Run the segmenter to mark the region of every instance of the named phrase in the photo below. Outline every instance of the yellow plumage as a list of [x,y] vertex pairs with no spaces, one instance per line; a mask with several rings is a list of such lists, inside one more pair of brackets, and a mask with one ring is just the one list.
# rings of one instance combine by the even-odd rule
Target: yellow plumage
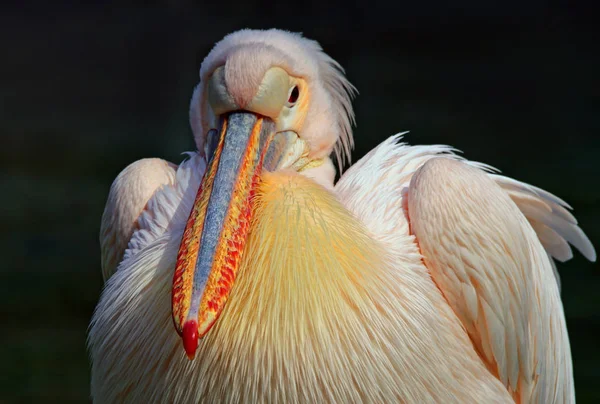
[[[435,314],[440,310],[424,302],[415,287],[399,279],[404,271],[392,262],[383,262],[392,257],[331,193],[309,179],[295,173],[265,173],[256,201],[253,225],[239,273],[222,316],[213,329],[200,343],[196,366],[205,371],[200,379],[206,398],[223,400],[301,402],[345,402],[397,400],[416,402],[434,397],[440,400],[454,396],[472,397],[468,390],[454,391],[438,384],[453,370],[446,359],[437,371],[419,375],[421,382],[409,384],[401,379],[411,379],[410,371],[432,363],[428,343],[444,344],[434,332],[436,326],[453,329],[459,334],[460,326],[450,311],[442,320]],[[459,350],[466,359],[453,377],[464,378],[462,386],[481,382],[466,373],[479,371],[481,379],[488,379],[490,395],[503,396],[503,389],[480,364],[467,338],[449,344],[449,350]],[[410,324],[412,310],[423,312],[421,318],[431,318],[431,324]],[[431,281],[425,272],[406,276],[405,281]],[[422,294],[441,302],[441,294],[433,287]],[[415,344],[418,329],[426,334]]]
[[[340,376],[339,372],[348,374],[347,364],[339,364],[338,372],[319,372],[318,368],[331,365],[320,352],[345,344],[355,344],[358,340],[348,335],[341,335],[336,331],[347,328],[336,322],[368,322],[367,313],[355,303],[366,298],[367,290],[372,288],[381,255],[380,246],[366,234],[365,230],[331,194],[320,186],[298,174],[266,173],[257,196],[253,225],[240,271],[221,319],[199,348],[199,359],[203,357],[204,347],[219,346],[219,363],[214,364],[227,374],[216,372],[206,376],[213,379],[231,378],[231,386],[236,386],[233,390],[252,391],[257,379],[272,381],[273,385],[264,387],[268,396],[304,401],[338,397],[331,389],[335,389],[340,380],[326,379]],[[234,369],[222,366],[222,362],[237,365]],[[309,393],[320,392],[321,397],[307,397]],[[307,388],[316,384],[322,385],[322,389]],[[222,394],[231,395],[233,389],[229,388]],[[357,323],[349,326],[357,331]]]

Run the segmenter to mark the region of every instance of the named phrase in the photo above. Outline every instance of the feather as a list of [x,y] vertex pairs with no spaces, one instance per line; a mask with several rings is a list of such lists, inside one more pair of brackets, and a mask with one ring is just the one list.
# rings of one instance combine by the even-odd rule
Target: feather
[[[541,212],[552,212],[551,208],[528,195],[519,195],[518,206],[490,175],[479,169],[454,159],[436,158],[429,161],[419,168],[412,178],[408,195],[408,210],[412,228],[421,248],[425,263],[451,306],[464,324],[489,367],[497,373],[509,392],[521,402],[551,402],[550,397],[559,396],[573,402],[571,359],[567,332],[553,265],[533,228],[529,225],[527,218],[535,222],[547,217]],[[467,272],[468,283],[474,288],[485,321],[480,321],[473,309],[473,298],[456,292],[466,290],[452,275]],[[568,223],[563,217],[554,215],[553,220]],[[469,246],[466,252],[462,246]]]
[[129,241],[132,235],[144,222],[143,213],[147,208],[148,200],[162,187],[171,185],[175,180],[175,171],[172,165],[164,160],[156,159],[142,159],[131,164],[120,173],[112,184],[102,218],[100,234],[100,239],[102,255],[102,269],[104,280],[108,279],[116,269],[118,264],[122,260]]

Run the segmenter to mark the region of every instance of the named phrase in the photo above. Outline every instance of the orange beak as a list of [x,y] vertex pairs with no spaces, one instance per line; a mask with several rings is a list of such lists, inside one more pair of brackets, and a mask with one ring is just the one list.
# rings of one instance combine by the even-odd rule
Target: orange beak
[[219,139],[200,186],[184,232],[178,253],[172,289],[172,316],[177,331],[182,337],[185,350],[190,359],[194,359],[199,339],[207,333],[221,314],[233,284],[243,254],[250,225],[254,195],[264,161],[267,165],[277,159],[265,156],[274,134],[274,124],[270,119],[248,112],[235,112],[223,118]]

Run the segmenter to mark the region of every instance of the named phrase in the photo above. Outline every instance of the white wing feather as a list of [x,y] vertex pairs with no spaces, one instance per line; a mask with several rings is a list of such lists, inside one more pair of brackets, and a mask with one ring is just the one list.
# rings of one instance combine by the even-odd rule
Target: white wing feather
[[189,214],[189,208],[181,203],[185,192],[196,192],[188,184],[199,184],[205,169],[204,159],[195,153],[189,153],[190,159],[183,162],[179,167],[160,159],[142,159],[131,164],[120,173],[112,184],[102,219],[100,235],[102,258],[102,270],[105,281],[114,273],[120,263],[129,258],[163,234],[169,227],[174,216]]
[[[452,308],[462,322],[489,369],[497,375],[514,397],[523,403],[559,403],[574,402],[574,392],[570,349],[563,310],[553,264],[536,233],[524,214],[528,215],[533,222],[565,220],[563,211],[548,219],[543,213],[551,216],[552,210],[529,194],[519,194],[516,206],[514,197],[482,170],[452,159],[438,158],[427,162],[414,174],[408,193],[408,208],[411,228],[418,241],[427,267]],[[564,226],[559,229],[561,235],[571,230]]]
[[[447,214],[442,214],[435,222],[435,228],[444,229],[436,245],[449,247],[444,270],[438,270],[433,276],[469,333],[483,358],[514,395],[529,399],[520,402],[568,402],[574,400],[570,351],[558,289],[559,281],[551,256],[562,261],[572,257],[569,241],[591,261],[596,258],[593,246],[578,226],[566,203],[552,194],[527,184],[496,174],[493,167],[468,160],[456,155],[451,147],[442,145],[410,146],[399,142],[404,134],[398,134],[385,141],[350,168],[335,187],[337,192],[352,212],[362,212],[360,206],[377,206],[368,214],[367,223],[380,223],[372,232],[401,243],[411,242],[409,224],[400,213],[408,214],[407,198],[412,178],[424,165],[439,157],[462,162],[465,168],[475,168],[481,180],[512,209],[507,220],[510,224],[509,234],[518,233],[518,252],[506,251],[504,243],[497,243],[494,232],[472,231],[472,241],[459,238],[460,228],[448,225]],[[430,192],[439,199],[439,192],[450,184],[442,171]],[[493,245],[491,257],[481,257],[474,245]],[[458,207],[438,200],[436,209],[456,213]],[[379,194],[361,192],[362,189],[377,187]],[[484,206],[490,201],[484,200],[479,203]],[[463,196],[471,194],[467,188]],[[487,217],[480,217],[484,224]],[[355,175],[360,172],[370,175]],[[382,220],[373,220],[373,215]]]

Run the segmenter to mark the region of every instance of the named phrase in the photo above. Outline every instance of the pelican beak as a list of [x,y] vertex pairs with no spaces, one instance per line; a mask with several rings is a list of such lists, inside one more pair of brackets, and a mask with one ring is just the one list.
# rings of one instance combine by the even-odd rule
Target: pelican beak
[[177,332],[182,336],[184,348],[189,358],[194,359],[199,339],[209,331],[219,316],[225,304],[235,279],[238,267],[243,254],[250,224],[254,196],[267,150],[274,135],[275,127],[271,119],[251,112],[234,112],[221,118],[220,136],[215,144],[211,159],[200,186],[182,238],[177,258],[172,291],[172,315]]
[[287,73],[280,67],[272,67],[266,71],[253,99],[244,105],[238,105],[230,93],[225,76],[225,65],[214,70],[207,83],[207,100],[213,113],[220,118],[220,129],[208,132],[206,154],[210,161],[201,183],[183,235],[177,257],[172,290],[172,317],[177,331],[182,338],[185,351],[190,359],[194,359],[199,340],[209,331],[223,310],[237,273],[243,254],[250,226],[255,194],[263,168],[270,171],[284,166],[284,162],[298,149],[298,137],[295,133],[287,131],[276,133],[275,119],[279,117],[288,98],[290,79]]

